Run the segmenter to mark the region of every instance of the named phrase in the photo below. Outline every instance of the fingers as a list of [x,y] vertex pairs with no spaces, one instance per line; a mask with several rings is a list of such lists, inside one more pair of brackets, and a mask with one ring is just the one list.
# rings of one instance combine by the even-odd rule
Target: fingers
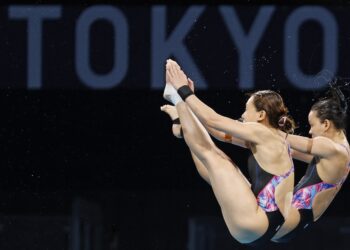
[[179,65],[174,61],[170,59],[169,58],[166,62],[166,81],[176,85],[187,83],[187,78],[186,74],[182,71]]
[[190,78],[186,79],[188,80],[188,84],[192,91],[194,91],[194,83]]
[[169,66],[169,70],[171,78],[172,77],[176,77],[178,74],[177,75],[178,71],[177,73],[178,69],[177,66],[171,63]]
[[168,63],[175,66],[177,69],[181,69],[181,68],[177,62],[171,59],[168,59],[167,62]]
[[165,82],[168,83],[169,81],[169,75],[167,71],[167,67],[165,70]]
[[173,64],[175,68],[176,67],[177,70],[181,70],[181,68],[178,64],[177,62],[173,61],[172,62],[172,66]]
[[171,65],[170,64],[168,65],[167,63],[166,73],[168,76],[167,77],[169,78],[167,78],[170,82],[170,78],[174,78],[175,75],[174,74],[172,68],[171,70]]
[[167,73],[169,77],[170,72],[169,71],[171,64],[169,60],[168,59],[165,66],[166,70],[166,75]]
[[183,83],[185,83],[186,85],[187,81],[187,77],[185,73],[183,72],[185,71],[179,70],[176,71],[177,76],[181,79],[183,79]]
[[167,68],[166,71],[168,81],[171,82],[171,79],[174,77],[171,70],[169,69],[171,68]]
[[184,74],[184,73],[178,65],[174,63],[170,63],[169,67],[172,72],[172,75],[178,77],[182,74]]
[[176,76],[176,72],[177,66],[175,65],[173,60],[169,59],[168,58],[166,65],[166,71],[169,77],[172,78]]
[[181,68],[178,64],[178,63],[171,59],[167,59],[166,64],[166,68],[168,68],[172,67],[176,69],[177,70],[181,70]]
[[192,80],[188,78],[188,84],[190,87],[191,88],[195,87],[194,86],[194,84]]

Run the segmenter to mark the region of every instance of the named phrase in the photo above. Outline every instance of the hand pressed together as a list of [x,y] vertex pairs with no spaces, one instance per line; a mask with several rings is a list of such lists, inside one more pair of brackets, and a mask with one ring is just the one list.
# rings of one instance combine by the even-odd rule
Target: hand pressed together
[[188,85],[188,79],[186,75],[181,69],[179,65],[174,61],[170,59],[168,59],[166,65],[166,78],[173,86],[176,90],[185,85]]

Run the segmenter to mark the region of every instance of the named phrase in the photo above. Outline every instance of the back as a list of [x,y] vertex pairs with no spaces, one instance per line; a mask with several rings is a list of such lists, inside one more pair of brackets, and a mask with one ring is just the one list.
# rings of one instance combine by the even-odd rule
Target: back
[[[343,158],[344,154],[340,153],[329,159],[314,157],[312,161],[309,165],[305,174],[294,189],[293,206],[298,209],[312,209],[313,215],[313,220],[315,221],[323,214],[339,191],[341,187],[348,175],[350,169],[349,156],[349,152],[347,158]],[[346,149],[348,152],[348,148],[343,145]]]
[[267,172],[276,175],[282,175],[290,169],[293,164],[291,157],[288,143],[283,136],[280,135],[277,130],[273,131],[265,126],[261,125],[265,129],[262,129],[261,138],[261,142],[256,144],[250,143],[250,149],[255,159],[261,168]]
[[289,145],[283,137],[276,133],[276,135],[266,127],[266,133],[261,137],[265,136],[260,144],[250,145],[250,148],[253,154],[254,158],[253,164],[250,164],[249,169],[252,185],[251,187],[253,192],[257,198],[259,205],[265,209],[265,211],[276,209],[278,208],[284,217],[286,217],[289,206],[290,207],[294,183],[294,166],[291,157]]
[[[334,159],[325,159],[314,157],[310,163],[303,178],[298,183],[295,188],[292,202],[292,206],[286,221],[273,240],[279,242],[286,242],[290,240],[307,228],[323,214],[329,206],[345,181],[350,171],[349,156],[343,160],[344,153],[340,152],[338,156]],[[326,182],[320,173],[326,174],[325,169],[327,170],[329,175],[327,179],[331,181]],[[341,158],[337,162],[336,158]],[[346,147],[347,151],[348,153],[348,147]]]

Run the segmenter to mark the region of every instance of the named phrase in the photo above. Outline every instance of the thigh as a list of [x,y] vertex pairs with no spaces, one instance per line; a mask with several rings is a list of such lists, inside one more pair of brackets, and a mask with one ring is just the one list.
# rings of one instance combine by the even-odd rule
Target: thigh
[[230,157],[226,155],[223,151],[216,146],[213,147],[216,152],[222,157],[232,163],[232,167],[236,168],[236,169],[238,172],[244,179],[250,188],[251,184],[247,179],[246,176],[242,173],[239,167],[234,163]]
[[249,242],[258,238],[266,232],[269,223],[265,213],[258,205],[255,197],[249,185],[244,177],[240,172],[238,168],[234,165],[232,161],[212,150],[205,158],[204,163],[208,171],[210,182],[214,193],[220,206],[226,223],[232,235],[238,240]]

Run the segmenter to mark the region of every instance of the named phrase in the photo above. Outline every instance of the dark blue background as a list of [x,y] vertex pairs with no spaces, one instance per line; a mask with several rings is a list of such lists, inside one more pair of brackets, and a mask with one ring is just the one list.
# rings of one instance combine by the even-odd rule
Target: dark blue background
[[[107,250],[115,232],[119,238],[119,249],[186,249],[188,237],[188,218],[195,216],[214,216],[221,220],[220,210],[210,188],[198,175],[184,141],[172,137],[170,119],[158,109],[167,101],[162,99],[162,90],[150,90],[150,47],[149,6],[120,6],[128,18],[130,30],[130,62],[128,74],[119,87],[104,91],[89,90],[80,83],[74,71],[74,37],[73,32],[75,19],[82,6],[64,6],[62,20],[58,23],[53,22],[46,26],[44,49],[43,88],[37,91],[26,90],[26,44],[24,23],[7,21],[6,8],[0,8],[0,27],[1,75],[0,106],[1,114],[0,139],[1,164],[0,185],[0,214],[7,216],[16,215],[37,216],[70,215],[73,198],[80,197],[98,203],[103,211],[104,221],[104,243]],[[244,91],[238,89],[236,83],[237,74],[235,49],[227,34],[217,30],[222,24],[216,12],[211,9],[206,12],[186,40],[189,50],[209,83],[209,90],[197,91],[198,97],[221,114],[238,119],[243,111],[246,98]],[[290,85],[284,76],[282,64],[283,59],[282,40],[284,15],[295,7],[277,6],[280,10],[275,16],[262,40],[256,55],[256,89],[269,88],[280,92],[299,126],[297,134],[308,135],[307,115],[311,105],[323,91],[301,91]],[[321,32],[310,22],[301,31],[303,37],[300,62],[306,73],[318,73],[321,48],[317,36]],[[349,10],[331,6],[331,10],[339,22],[339,75],[346,78],[349,66],[349,52],[348,47],[350,35],[348,28]],[[102,34],[108,36],[110,30],[100,23],[96,25],[96,48],[91,52],[97,72],[107,72],[111,64],[110,51],[112,44],[103,44]],[[350,206],[348,200],[349,186],[348,180],[322,218],[347,218]],[[245,174],[249,152],[231,145],[217,143],[237,163]],[[256,7],[245,6],[240,9],[242,20],[246,20],[247,25],[256,12]],[[42,233],[43,229],[29,232],[19,228],[17,236],[24,241]],[[175,25],[185,8],[181,6],[170,10],[171,25]],[[52,243],[38,240],[36,249],[61,249]],[[289,249],[302,249],[301,245],[306,245],[304,237],[289,245]],[[298,180],[304,172],[306,165],[296,162],[296,176]],[[12,249],[8,238],[1,238],[3,249]],[[325,242],[320,241],[314,245],[319,249],[329,249]],[[308,240],[316,243],[319,236],[313,233]],[[209,25],[210,33],[203,30],[203,25]],[[286,249],[288,246],[271,246],[277,249]],[[270,58],[268,63],[263,62],[263,56]],[[239,245],[232,240],[232,248]],[[17,249],[35,249],[28,246]]]

